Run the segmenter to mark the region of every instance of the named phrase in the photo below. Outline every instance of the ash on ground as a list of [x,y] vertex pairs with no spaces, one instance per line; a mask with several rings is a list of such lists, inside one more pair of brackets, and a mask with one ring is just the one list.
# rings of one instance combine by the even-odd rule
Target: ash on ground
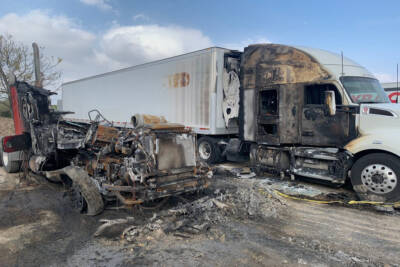
[[[167,235],[184,238],[189,238],[194,235],[207,234],[216,225],[220,225],[236,219],[237,220],[249,219],[257,221],[266,221],[272,218],[277,218],[285,213],[286,202],[280,198],[270,189],[262,185],[262,180],[256,179],[241,179],[231,178],[227,179],[215,178],[211,187],[204,191],[196,194],[178,196],[168,199],[164,205],[153,210],[145,207],[137,216],[142,218],[135,220],[136,216],[110,220],[102,220],[103,224],[95,233],[96,236],[109,236],[110,228],[114,228],[111,232],[118,233],[120,230],[120,235],[125,241],[130,242],[142,243],[145,241],[163,239]],[[219,185],[224,182],[224,187]]]

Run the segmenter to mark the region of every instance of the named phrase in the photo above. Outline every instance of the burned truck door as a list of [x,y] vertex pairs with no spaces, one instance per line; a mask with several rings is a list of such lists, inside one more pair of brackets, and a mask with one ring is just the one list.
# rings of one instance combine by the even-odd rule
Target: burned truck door
[[[304,105],[302,109],[301,130],[302,139],[301,143],[304,145],[321,146],[330,146],[341,147],[350,140],[354,132],[351,128],[351,124],[353,124],[351,114],[346,108],[342,106],[342,97],[334,84],[312,84],[310,85],[304,85]],[[336,104],[338,107],[336,114],[330,115],[327,107],[325,103],[325,91],[334,91],[335,95]]]
[[299,143],[300,140],[299,135],[299,116],[298,112],[302,97],[296,84],[282,84],[278,85],[274,85],[266,88],[258,88],[258,109],[257,123],[258,127],[257,132],[257,142],[260,143],[272,145],[278,145],[290,143]]
[[257,132],[257,142],[262,143],[272,144],[276,145],[280,143],[280,139],[278,134],[279,124],[279,96],[279,92],[277,88],[266,88],[264,89],[259,89],[258,102],[258,110],[257,123],[258,127]]

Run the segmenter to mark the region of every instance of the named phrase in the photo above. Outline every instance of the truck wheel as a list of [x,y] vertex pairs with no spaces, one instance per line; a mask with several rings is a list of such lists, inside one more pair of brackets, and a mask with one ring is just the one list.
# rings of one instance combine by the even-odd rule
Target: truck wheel
[[212,138],[205,136],[202,137],[198,139],[198,152],[200,159],[210,164],[219,162],[221,157],[221,153],[216,140]]
[[383,153],[374,153],[362,157],[356,161],[351,170],[351,181],[354,189],[358,195],[363,200],[390,202],[395,202],[400,200],[400,163],[399,158],[395,157],[395,156]]
[[104,208],[104,203],[102,198],[96,187],[95,189],[92,184],[86,184],[86,182],[78,181],[80,182],[73,182],[72,187],[70,193],[70,198],[73,208],[80,213],[92,216],[96,215],[102,212]]
[[[101,195],[95,183],[91,179],[85,170],[78,167],[68,166],[63,169],[66,175],[72,180],[72,187],[70,192],[70,196],[73,204],[73,207],[81,213],[92,216],[99,214],[103,211],[104,207],[104,203]],[[66,184],[69,185],[71,183],[67,180]]]

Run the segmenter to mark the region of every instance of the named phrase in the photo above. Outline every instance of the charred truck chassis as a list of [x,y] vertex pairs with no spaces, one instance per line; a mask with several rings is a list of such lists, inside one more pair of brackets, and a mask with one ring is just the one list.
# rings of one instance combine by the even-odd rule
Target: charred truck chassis
[[339,184],[345,183],[353,158],[351,154],[342,147],[357,136],[355,125],[355,113],[359,110],[348,106],[342,106],[341,99],[337,98],[336,115],[330,116],[328,106],[322,101],[326,91],[337,91],[336,87],[331,81],[330,75],[310,56],[292,47],[269,44],[250,46],[246,48],[242,57],[241,68],[241,77],[242,81],[241,96],[243,100],[240,113],[241,133],[241,139],[252,142],[250,156],[252,164],[257,170],[266,170],[293,175],[298,175],[327,181]]
[[49,101],[50,91],[21,82],[17,82],[10,87],[13,105],[13,114],[17,136],[3,137],[4,151],[8,152],[23,151],[21,160],[25,162],[24,166],[34,173],[45,176],[51,181],[62,182],[71,188],[71,194],[78,209],[90,215],[95,215],[101,212],[104,206],[104,201],[117,201],[125,206],[129,206],[172,195],[201,190],[207,187],[212,173],[207,166],[197,161],[196,139],[194,134],[184,129],[183,125],[171,124],[161,121],[157,124],[144,125],[133,129],[112,127],[103,125],[100,114],[89,124],[74,123],[63,120],[62,116],[65,112],[60,113],[49,108]]
[[263,145],[256,145],[251,148],[250,160],[252,165],[259,174],[263,171],[275,172],[283,175],[287,174],[292,175],[296,175],[323,180],[326,181],[337,184],[345,184],[350,169],[352,165],[352,155],[346,151],[335,148],[298,147],[274,147]]

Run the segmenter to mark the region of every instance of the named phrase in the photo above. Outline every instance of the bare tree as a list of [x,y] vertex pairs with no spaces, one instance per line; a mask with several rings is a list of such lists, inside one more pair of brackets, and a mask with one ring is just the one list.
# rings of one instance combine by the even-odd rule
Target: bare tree
[[[2,35],[0,33],[0,104],[9,107],[9,101],[3,101],[9,99],[9,85],[8,74],[13,73],[16,77],[17,80],[32,83],[34,79],[34,69],[32,49],[22,43],[15,41],[12,36],[8,34]],[[47,86],[58,85],[61,77],[61,72],[56,69],[57,65],[61,63],[62,59],[53,57],[45,57],[42,52],[40,55],[40,65],[42,80],[42,85]],[[43,50],[42,46],[40,50]]]

